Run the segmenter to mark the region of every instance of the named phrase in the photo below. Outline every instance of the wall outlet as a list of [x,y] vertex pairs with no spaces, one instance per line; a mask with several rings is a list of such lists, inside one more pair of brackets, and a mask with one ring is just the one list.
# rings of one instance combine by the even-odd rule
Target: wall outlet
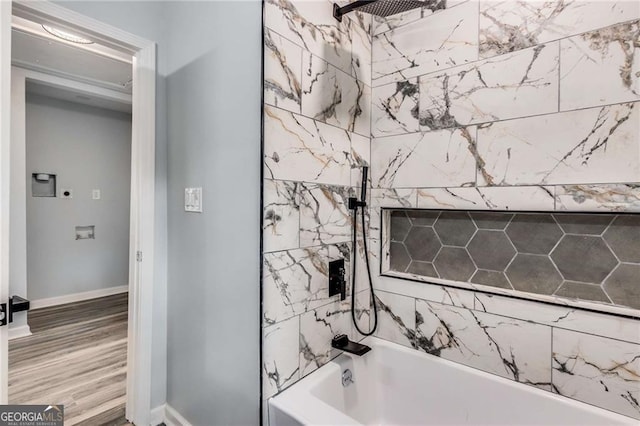
[[184,208],[186,212],[193,212],[202,213],[202,190],[201,186],[196,188],[185,188]]
[[101,190],[99,189],[93,189],[92,192],[92,199],[95,200],[100,200],[101,198]]
[[73,197],[73,190],[71,189],[67,189],[63,188],[61,189],[60,190],[60,198],[68,199],[72,199]]

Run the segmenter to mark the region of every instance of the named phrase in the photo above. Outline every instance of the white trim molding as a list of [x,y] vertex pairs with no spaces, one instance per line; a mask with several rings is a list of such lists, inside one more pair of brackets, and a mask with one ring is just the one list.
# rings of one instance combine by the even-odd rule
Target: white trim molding
[[184,418],[181,414],[168,404],[164,404],[164,422],[166,426],[192,426],[190,422]]
[[151,410],[150,415],[150,420],[149,425],[152,426],[157,426],[163,423],[166,425],[165,420],[166,403],[161,405],[156,407]]
[[9,340],[18,339],[18,338],[27,337],[32,335],[32,332],[30,330],[30,326],[28,325],[21,325],[23,326],[13,327],[9,327]]
[[[11,6],[11,2],[5,1],[0,1],[0,303],[8,303],[9,295],[9,262],[10,198],[10,144],[11,102]],[[8,327],[0,327],[0,404],[8,404]]]
[[71,294],[60,296],[30,301],[30,308],[31,310],[53,306],[83,301],[108,296],[128,292],[129,288],[126,284],[122,286],[119,286],[96,290]]
[[134,56],[132,107],[132,154],[130,236],[129,299],[129,309],[127,367],[131,371],[135,372],[135,380],[128,380],[133,374],[127,375],[126,408],[126,418],[135,424],[148,424],[151,406],[151,381],[152,333],[153,323],[152,312],[154,277],[155,216],[155,140],[156,44],[152,43],[140,49]]

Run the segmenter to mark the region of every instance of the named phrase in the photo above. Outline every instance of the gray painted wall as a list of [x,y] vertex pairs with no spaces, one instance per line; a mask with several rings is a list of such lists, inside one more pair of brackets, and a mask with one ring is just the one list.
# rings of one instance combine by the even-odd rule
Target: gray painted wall
[[[245,1],[185,2],[131,2],[87,1],[59,2],[64,6],[158,43],[156,174],[156,279],[154,291],[153,371],[152,408],[166,401],[194,424],[257,424],[259,420],[259,353],[260,277],[259,273],[261,61],[262,3],[258,0]],[[182,207],[184,186],[203,186],[205,213],[187,215]],[[170,279],[168,298],[166,280],[167,266]],[[170,245],[167,253],[167,219]]]
[[[194,424],[246,425],[259,423],[260,250],[259,246],[260,226],[261,1],[218,1],[214,2],[173,2],[167,4],[169,59],[167,66],[169,158],[169,242],[168,403]],[[183,190],[190,186],[203,186],[204,214],[184,213]]]
[[[27,295],[30,300],[35,300],[128,285],[129,220],[131,159],[131,115],[28,94],[26,108],[27,251]],[[73,199],[67,199],[56,197],[32,197],[31,192],[31,174],[40,172],[57,174],[58,195],[62,188],[73,189]],[[95,239],[75,240],[75,226],[95,225]],[[101,200],[92,200],[92,189],[101,190]]]

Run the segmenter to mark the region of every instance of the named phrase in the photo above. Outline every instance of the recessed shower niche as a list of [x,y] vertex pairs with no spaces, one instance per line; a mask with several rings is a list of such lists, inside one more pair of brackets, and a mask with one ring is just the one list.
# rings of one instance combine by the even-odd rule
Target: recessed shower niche
[[383,274],[429,282],[446,283],[488,291],[523,293],[594,302],[640,309],[640,214],[595,214],[514,212],[433,210],[384,210],[383,245]]
[[33,173],[31,181],[32,193],[32,197],[56,197],[56,175],[48,173]]

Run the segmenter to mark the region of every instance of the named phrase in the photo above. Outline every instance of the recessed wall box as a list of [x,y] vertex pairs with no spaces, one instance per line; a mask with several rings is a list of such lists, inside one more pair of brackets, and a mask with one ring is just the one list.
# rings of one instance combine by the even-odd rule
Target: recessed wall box
[[76,226],[75,229],[76,240],[85,239],[95,239],[95,228],[94,224],[89,226]]
[[56,175],[47,173],[33,173],[31,181],[32,193],[32,197],[56,197]]

